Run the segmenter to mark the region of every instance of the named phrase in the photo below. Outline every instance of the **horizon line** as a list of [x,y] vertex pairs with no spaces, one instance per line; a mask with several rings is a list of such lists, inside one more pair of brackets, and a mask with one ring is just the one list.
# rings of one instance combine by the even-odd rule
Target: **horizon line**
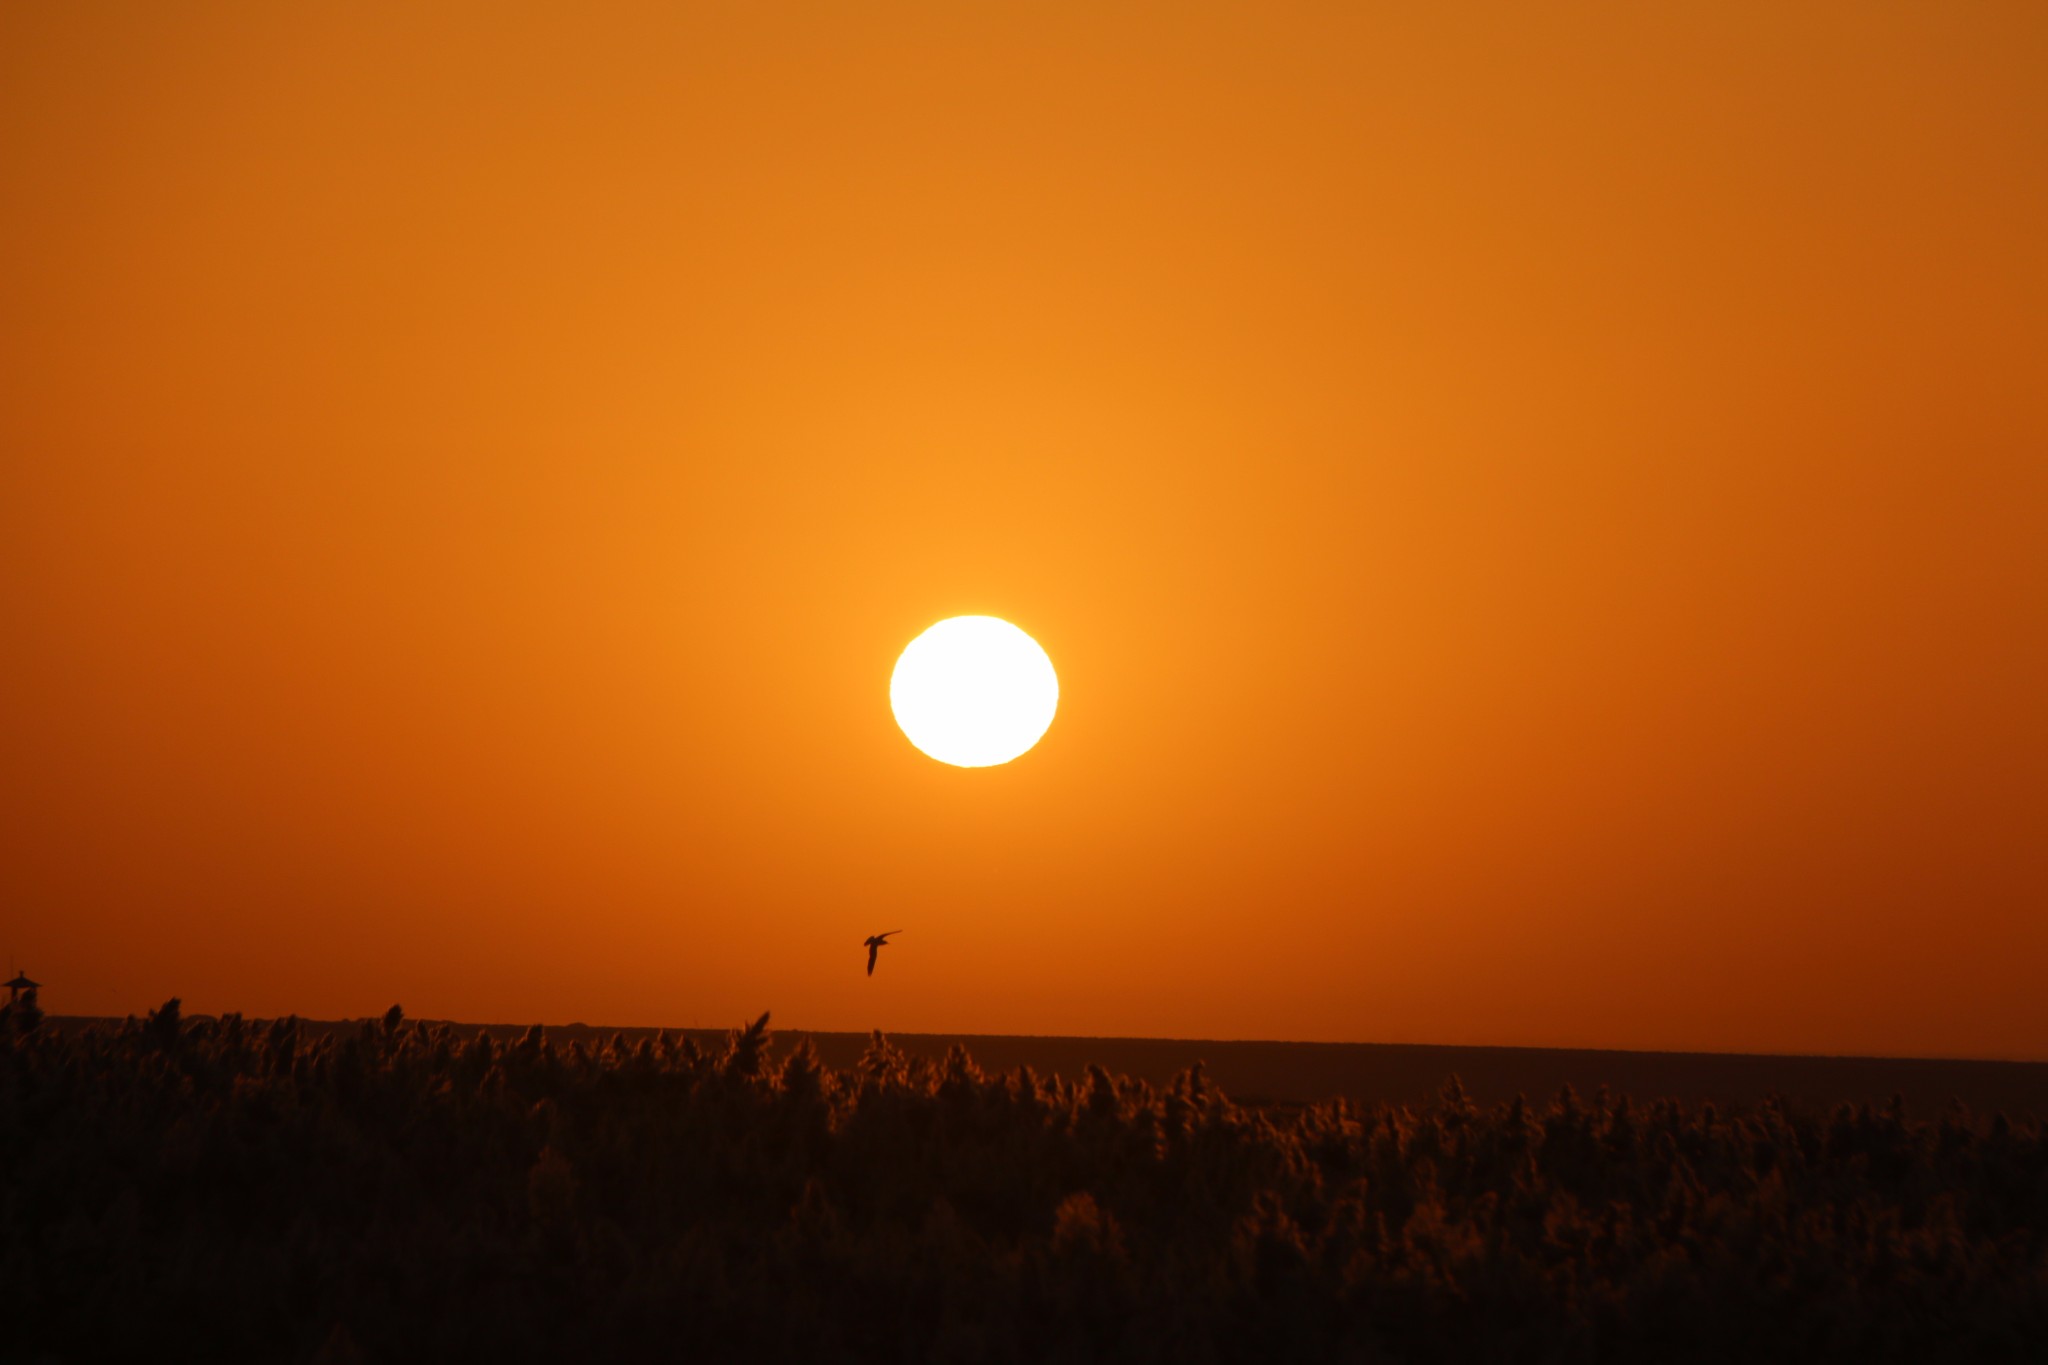
[[[1867,1062],[1962,1063],[2008,1066],[2048,1066],[2048,1056],[1977,1056],[1836,1052],[1759,1051],[1555,1044],[1448,1043],[1399,1041],[1194,1037],[1156,1035],[1021,1033],[814,1028],[792,1025],[771,1025],[770,1033],[866,1037],[878,1032],[885,1038],[924,1038],[1032,1040],[1074,1042],[1203,1044],[1322,1048],[1355,1048],[1594,1053],[1643,1056]],[[594,1024],[579,1020],[563,1022],[471,1021],[405,1014],[407,1022],[493,1030],[522,1031],[537,1026],[546,1029],[580,1029],[598,1033],[629,1032],[670,1032],[722,1034],[744,1031],[750,1020],[727,1026],[707,1025]],[[385,1012],[328,1019],[305,1015],[244,1014],[252,1022],[292,1017],[311,1024],[371,1023],[380,1020]],[[118,1023],[144,1015],[48,1014],[51,1022]],[[184,1011],[186,1019],[216,1019],[237,1011]]]

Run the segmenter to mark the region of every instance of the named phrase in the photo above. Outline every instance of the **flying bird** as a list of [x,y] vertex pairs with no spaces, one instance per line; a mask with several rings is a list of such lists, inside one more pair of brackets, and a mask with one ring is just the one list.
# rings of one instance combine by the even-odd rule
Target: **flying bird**
[[864,941],[864,945],[868,948],[867,974],[872,976],[880,948],[885,945],[890,937],[903,931],[898,930],[871,936]]

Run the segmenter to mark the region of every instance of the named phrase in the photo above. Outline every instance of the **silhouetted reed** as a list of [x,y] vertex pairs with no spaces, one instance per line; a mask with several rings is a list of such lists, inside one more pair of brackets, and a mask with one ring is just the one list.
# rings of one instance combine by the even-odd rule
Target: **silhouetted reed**
[[1602,1095],[1478,1108],[1452,1079],[1431,1108],[1233,1105],[1196,1066],[1161,1088],[1092,1067],[1080,1079],[985,1073],[958,1047],[937,1061],[907,1055],[878,1034],[851,1070],[826,1068],[807,1042],[778,1056],[764,1016],[711,1050],[671,1035],[561,1045],[538,1025],[512,1041],[385,1017],[313,1038],[295,1021],[187,1020],[173,1000],[141,1021],[71,1032],[10,1017],[0,1039],[0,1357],[100,1361],[203,1349],[207,1359],[1157,1360],[1623,1361],[2030,1359],[2048,1332],[2048,1142],[2039,1126],[1961,1111],[1913,1119],[1899,1102],[1816,1114],[1776,1100],[1743,1113]]

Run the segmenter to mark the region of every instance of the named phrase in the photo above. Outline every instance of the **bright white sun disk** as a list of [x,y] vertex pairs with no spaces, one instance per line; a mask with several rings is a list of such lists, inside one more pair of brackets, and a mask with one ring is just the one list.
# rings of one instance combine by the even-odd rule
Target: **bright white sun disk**
[[1058,703],[1058,681],[1048,655],[1029,635],[1004,620],[987,616],[964,616],[943,620],[913,639],[898,659],[890,684],[891,706],[900,728],[919,750],[940,761],[965,768],[1005,764],[1033,747],[1051,724]]

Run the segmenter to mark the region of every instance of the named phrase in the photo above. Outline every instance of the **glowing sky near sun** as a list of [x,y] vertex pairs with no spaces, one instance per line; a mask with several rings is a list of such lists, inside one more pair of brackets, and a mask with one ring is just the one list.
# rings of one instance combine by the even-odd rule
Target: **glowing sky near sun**
[[[2036,3],[1685,3],[1636,7],[1034,4],[90,6],[23,0],[0,7],[0,938],[60,1012],[216,1010],[722,1026],[772,1010],[788,1026],[2048,1056],[2048,709],[2048,176],[2048,8]],[[907,641],[961,615],[1016,621],[1057,664],[1058,718],[1018,762],[963,771],[906,744],[885,689]],[[872,982],[850,943],[907,928]]]

